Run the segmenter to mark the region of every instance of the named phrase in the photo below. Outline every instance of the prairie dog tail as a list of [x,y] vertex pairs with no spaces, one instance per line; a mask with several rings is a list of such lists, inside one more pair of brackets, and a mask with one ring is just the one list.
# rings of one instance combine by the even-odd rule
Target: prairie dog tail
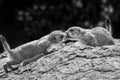
[[0,35],[1,42],[5,51],[9,53],[11,53],[9,44],[8,43],[6,39],[3,35]]
[[111,34],[112,36],[112,30],[111,21],[109,17],[107,15],[105,18],[105,27]]

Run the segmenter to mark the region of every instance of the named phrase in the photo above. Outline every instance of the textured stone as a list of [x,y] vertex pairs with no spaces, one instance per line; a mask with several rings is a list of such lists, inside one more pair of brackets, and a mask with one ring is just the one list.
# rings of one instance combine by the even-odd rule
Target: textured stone
[[79,43],[70,43],[72,44],[67,44],[55,50],[52,53],[45,56],[44,56],[35,62],[33,62],[23,67],[20,67],[19,70],[14,71],[7,74],[6,73],[5,74],[2,66],[3,64],[3,59],[5,60],[5,58],[2,59],[1,58],[0,76],[0,80],[38,80],[120,80],[120,45],[116,45],[99,47],[92,47],[83,45],[79,45]]

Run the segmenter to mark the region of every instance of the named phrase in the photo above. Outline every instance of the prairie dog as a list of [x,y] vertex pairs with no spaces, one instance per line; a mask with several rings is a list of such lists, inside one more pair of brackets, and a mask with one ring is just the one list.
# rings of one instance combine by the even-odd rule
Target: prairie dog
[[9,72],[8,69],[9,67],[11,70],[15,70],[19,67],[13,68],[12,65],[16,65],[22,63],[22,67],[23,66],[29,63],[38,59],[44,55],[49,53],[47,50],[53,45],[61,43],[63,41],[64,41],[65,36],[66,38],[66,34],[63,32],[59,30],[55,30],[57,31],[54,31],[47,35],[37,40],[32,41],[19,46],[13,49],[10,49],[10,47],[8,43],[7,42],[6,38],[2,35],[0,35],[0,38],[5,51],[6,53],[7,51],[7,56],[8,60],[6,64],[4,65],[4,69],[6,73]]
[[75,40],[73,39],[75,39],[79,41],[84,45],[95,46],[99,46],[110,45],[114,45],[115,43],[112,36],[111,36],[110,32],[106,30],[106,29],[101,27],[97,27],[90,29],[85,29],[80,27],[74,26],[76,27],[71,27],[67,30],[64,32],[67,34],[68,38]]

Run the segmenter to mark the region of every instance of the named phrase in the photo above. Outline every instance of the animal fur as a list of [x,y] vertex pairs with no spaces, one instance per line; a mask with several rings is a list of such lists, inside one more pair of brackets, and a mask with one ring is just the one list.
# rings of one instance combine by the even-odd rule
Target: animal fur
[[81,42],[83,45],[96,46],[112,45],[116,44],[115,43],[112,36],[111,35],[109,31],[108,31],[104,28],[100,27],[96,27],[91,29],[85,29],[80,27],[74,26],[75,27],[71,27],[67,30],[65,32],[67,35],[69,39],[77,40]]
[[6,53],[7,51],[7,56],[8,60],[6,64],[5,63],[4,68],[5,72],[8,72],[8,68],[12,69],[10,70],[15,70],[18,68],[13,68],[12,65],[16,65],[22,63],[22,66],[26,66],[25,65],[38,59],[44,55],[48,54],[50,52],[46,51],[53,45],[58,44],[62,42],[66,36],[67,35],[63,32],[59,30],[55,30],[57,31],[54,31],[47,35],[37,40],[32,41],[19,46],[13,49],[10,49],[10,47],[8,43],[7,42],[6,38],[2,35],[0,35],[0,38],[5,51]]

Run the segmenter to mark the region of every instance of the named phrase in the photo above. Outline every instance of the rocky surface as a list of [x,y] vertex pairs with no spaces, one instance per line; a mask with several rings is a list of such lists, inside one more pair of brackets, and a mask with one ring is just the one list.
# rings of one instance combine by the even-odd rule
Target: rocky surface
[[2,66],[3,66],[6,60],[5,59],[7,58],[2,58],[0,62],[0,80],[120,80],[120,45],[107,46],[99,47],[92,47],[83,45],[79,45],[78,41],[77,43],[75,43],[67,44],[61,47],[57,50],[48,55],[44,56],[37,61],[35,62],[33,62],[23,67],[19,67],[19,69],[6,74],[4,71]]

